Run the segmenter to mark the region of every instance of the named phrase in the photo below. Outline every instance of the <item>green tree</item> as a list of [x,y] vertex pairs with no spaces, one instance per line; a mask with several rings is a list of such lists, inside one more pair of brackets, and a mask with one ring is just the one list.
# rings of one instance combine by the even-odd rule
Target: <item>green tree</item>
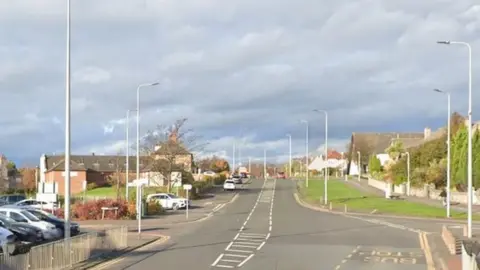
[[452,139],[451,144],[451,175],[452,183],[458,186],[458,185],[465,186],[467,177],[467,160],[468,142],[467,140],[468,136],[468,132],[466,127],[460,128]]
[[386,149],[385,150],[386,153],[389,154],[390,158],[394,161],[398,160],[400,156],[404,151],[403,142],[399,140],[394,140],[390,146]]
[[376,156],[377,155],[371,155],[368,165],[368,169],[370,173],[381,172],[382,170],[381,162],[380,161]]
[[474,185],[476,188],[480,187],[480,131],[476,131],[474,134],[472,142],[472,146],[473,164],[473,179]]

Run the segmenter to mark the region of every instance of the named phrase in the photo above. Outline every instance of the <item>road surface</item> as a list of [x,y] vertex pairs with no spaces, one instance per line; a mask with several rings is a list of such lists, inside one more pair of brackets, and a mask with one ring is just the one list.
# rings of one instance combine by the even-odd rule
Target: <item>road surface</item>
[[314,211],[298,205],[294,198],[295,184],[289,180],[257,180],[246,188],[235,202],[225,207],[210,219],[186,229],[188,233],[174,237],[167,244],[148,247],[131,253],[128,258],[99,269],[127,269],[134,270],[161,269],[168,270],[191,269],[232,269],[239,268],[247,270],[299,270],[322,269],[376,270],[427,269],[427,262],[431,261],[430,256],[425,256],[424,233],[398,228],[393,228],[381,223],[369,222],[359,218]]

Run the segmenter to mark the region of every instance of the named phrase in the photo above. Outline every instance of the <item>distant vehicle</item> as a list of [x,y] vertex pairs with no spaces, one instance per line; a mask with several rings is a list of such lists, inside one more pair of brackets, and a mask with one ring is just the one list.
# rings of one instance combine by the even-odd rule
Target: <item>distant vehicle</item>
[[286,174],[284,172],[280,172],[278,173],[277,174],[277,178],[280,179],[286,179]]
[[[25,208],[25,211],[26,210],[41,220],[53,224],[60,232],[61,230],[61,236],[64,236],[65,222],[65,220],[59,218],[52,214],[45,211],[33,208]],[[70,235],[73,236],[78,235],[80,232],[79,224],[75,222],[71,222],[70,227],[70,231],[71,231]]]
[[224,191],[231,190],[235,190],[236,188],[236,186],[234,180],[227,179],[224,183],[223,187]]
[[208,176],[212,176],[210,177],[216,176],[216,173],[212,171],[206,171],[202,173],[204,174],[202,175]]
[[5,204],[13,204],[15,203],[26,199],[26,197],[25,195],[17,194],[10,194],[6,195],[0,195],[0,201],[5,202],[7,203]]
[[187,201],[185,198],[179,197],[173,194],[169,193],[158,193],[156,194],[151,194],[147,196],[147,201],[156,201],[165,209],[171,209],[176,210],[180,208],[185,208],[188,203],[189,207],[191,205],[191,201]]
[[57,207],[56,203],[54,203],[43,201],[32,199],[25,199],[12,204],[16,206],[27,207],[35,208],[36,209],[55,210]]
[[240,175],[236,174],[234,175],[232,175],[231,180],[233,180],[235,184],[240,184],[242,183],[242,179]]
[[15,235],[18,240],[33,243],[41,242],[44,240],[42,232],[39,228],[26,223],[18,222],[4,215],[0,215],[0,226],[10,231]]
[[24,209],[17,207],[0,207],[0,213],[16,221],[16,222],[20,222],[27,223],[36,227],[42,230],[43,237],[47,240],[57,239],[60,235],[60,231],[56,229],[54,225],[45,221],[40,220],[34,215]]
[[248,178],[248,174],[244,172],[242,172],[241,174],[240,172],[240,177],[243,179],[247,179]]

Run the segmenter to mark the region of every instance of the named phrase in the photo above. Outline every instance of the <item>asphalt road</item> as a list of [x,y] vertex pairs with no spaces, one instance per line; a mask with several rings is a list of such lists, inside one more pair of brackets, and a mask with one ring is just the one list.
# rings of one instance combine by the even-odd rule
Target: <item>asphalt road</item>
[[262,270],[288,270],[333,269],[367,270],[427,269],[426,262],[430,259],[421,248],[423,241],[422,233],[364,220],[359,218],[314,211],[298,205],[293,196],[295,185],[289,180],[257,180],[241,193],[235,202],[226,206],[213,217],[203,222],[190,225],[183,228],[184,234],[174,236],[169,243],[145,248],[131,253],[128,258],[100,269],[128,269],[135,270],[158,269],[172,270],[187,269],[231,269],[236,268]]

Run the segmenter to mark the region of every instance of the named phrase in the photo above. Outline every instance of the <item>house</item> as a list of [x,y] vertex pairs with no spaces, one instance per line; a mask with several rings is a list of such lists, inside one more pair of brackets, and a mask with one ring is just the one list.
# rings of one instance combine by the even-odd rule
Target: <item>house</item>
[[377,156],[383,166],[386,162],[390,160],[389,156],[385,151],[394,141],[401,141],[405,150],[407,150],[419,146],[429,141],[440,138],[446,134],[446,128],[441,128],[434,132],[430,128],[426,127],[423,132],[405,133],[390,132],[388,133],[377,133],[373,132],[369,133],[358,133],[354,132],[351,137],[347,169],[349,175],[358,175],[358,152],[360,152],[360,168],[362,172],[366,172],[369,159],[369,156],[373,154]]
[[322,171],[325,167],[332,168],[336,168],[342,170],[346,169],[345,168],[345,164],[346,164],[343,153],[340,153],[337,151],[331,149],[327,151],[327,154],[328,158],[325,163],[325,159],[324,155],[321,155],[314,158],[314,159],[310,164],[308,168],[311,170]]
[[194,163],[193,162],[193,154],[190,152],[183,146],[179,143],[177,137],[176,132],[171,132],[173,133],[169,135],[169,139],[165,142],[155,146],[154,153],[156,161],[161,159],[165,160],[170,164],[175,164],[181,167],[188,172],[192,172]]

